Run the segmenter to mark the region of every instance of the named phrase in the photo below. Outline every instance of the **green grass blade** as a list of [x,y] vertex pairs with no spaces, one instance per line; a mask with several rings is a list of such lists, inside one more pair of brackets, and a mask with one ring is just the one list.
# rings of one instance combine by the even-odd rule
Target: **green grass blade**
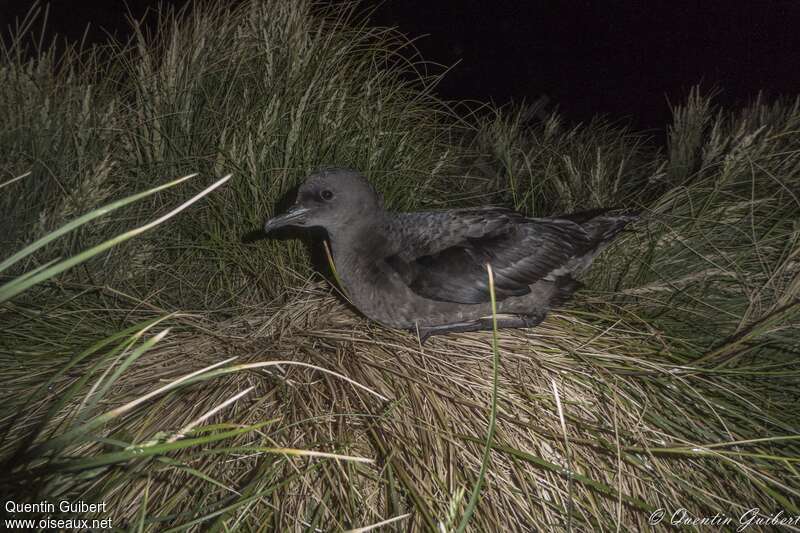
[[32,172],[28,172],[21,175],[1,183],[0,184],[0,189],[1,189],[30,175],[31,173]]
[[58,238],[97,218],[112,212],[115,210],[140,200],[158,192],[172,187],[181,183],[197,175],[198,174],[194,173],[142,192],[135,194],[93,210],[87,214],[83,215],[55,230],[19,251],[0,263],[0,273],[44,246]]
[[[30,451],[29,455],[38,455],[53,449],[62,448],[76,441],[91,439],[91,431],[122,413],[117,411],[111,411],[117,414],[111,416],[107,413],[99,416],[85,423],[75,426],[61,435],[37,446]],[[170,330],[165,330],[142,343],[127,359],[131,362],[141,356],[164,338]]]
[[[263,423],[195,438],[189,438],[177,441],[148,445],[138,445],[130,446],[127,450],[96,455],[87,458],[60,460],[49,463],[49,468],[64,472],[75,472],[94,469],[99,467],[168,453],[174,451],[217,442],[259,429],[270,422]],[[247,451],[265,451],[266,449],[242,447]],[[224,452],[212,450],[206,453],[224,453]],[[283,453],[279,450],[275,450],[271,453]],[[224,448],[227,452],[231,448]]]
[[498,384],[499,354],[497,332],[497,312],[493,273],[491,266],[487,264],[492,315],[492,345],[493,357],[491,406],[487,433],[479,475],[471,494],[461,520],[456,530],[459,533],[464,532],[477,505],[490,461],[496,425]]
[[222,178],[173,210],[151,222],[117,236],[72,257],[56,264],[33,276],[27,277],[21,280],[14,280],[0,286],[0,303],[10,299],[31,287],[95,256],[121,243],[149,230],[174,216],[229,180],[231,175]]

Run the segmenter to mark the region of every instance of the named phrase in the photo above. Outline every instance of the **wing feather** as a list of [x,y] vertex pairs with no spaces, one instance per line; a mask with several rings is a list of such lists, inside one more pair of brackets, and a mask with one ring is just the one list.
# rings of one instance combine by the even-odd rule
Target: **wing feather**
[[490,300],[486,263],[492,264],[495,276],[495,292],[498,300],[529,293],[532,284],[563,266],[586,249],[589,243],[588,234],[577,224],[568,220],[550,219],[530,219],[510,210],[494,208],[485,208],[410,214],[398,218],[395,231],[401,235],[404,244],[395,254],[385,259],[387,263],[415,293],[430,299],[470,304],[486,302]]

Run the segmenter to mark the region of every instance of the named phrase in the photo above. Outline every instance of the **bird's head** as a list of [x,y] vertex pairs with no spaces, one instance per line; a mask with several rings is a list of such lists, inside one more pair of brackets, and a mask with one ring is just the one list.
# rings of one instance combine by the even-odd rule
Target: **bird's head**
[[377,217],[383,213],[383,208],[381,198],[363,175],[354,170],[337,168],[326,168],[309,175],[299,189],[296,201],[286,213],[267,220],[263,228],[266,233],[285,226],[308,227],[322,227],[330,231],[355,225],[369,224]]

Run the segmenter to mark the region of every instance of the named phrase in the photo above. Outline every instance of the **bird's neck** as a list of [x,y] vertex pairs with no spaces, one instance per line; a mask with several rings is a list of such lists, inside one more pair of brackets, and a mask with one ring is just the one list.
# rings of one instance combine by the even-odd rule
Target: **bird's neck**
[[346,291],[350,292],[352,287],[370,285],[379,282],[379,278],[383,275],[383,269],[379,267],[382,260],[393,253],[394,244],[388,237],[386,233],[387,222],[385,217],[375,217],[367,221],[363,221],[356,225],[352,225],[329,234],[333,256],[334,264]]
[[359,257],[375,257],[388,248],[390,243],[385,234],[386,222],[386,216],[374,216],[367,220],[362,219],[357,223],[338,228],[335,232],[329,232],[329,237],[335,256],[345,256],[349,259],[355,259]]

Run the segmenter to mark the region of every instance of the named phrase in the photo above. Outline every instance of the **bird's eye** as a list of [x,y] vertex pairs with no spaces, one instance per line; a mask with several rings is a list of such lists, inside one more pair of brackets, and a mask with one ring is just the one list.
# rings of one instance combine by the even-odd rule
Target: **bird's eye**
[[331,200],[334,196],[333,192],[329,190],[323,190],[321,193],[321,198],[326,201],[327,201]]

